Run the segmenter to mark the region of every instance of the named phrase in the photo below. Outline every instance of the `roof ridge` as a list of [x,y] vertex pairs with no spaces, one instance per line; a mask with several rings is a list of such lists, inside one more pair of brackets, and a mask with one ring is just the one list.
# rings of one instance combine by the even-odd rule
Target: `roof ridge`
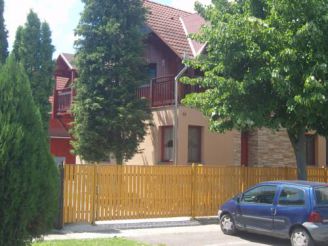
[[[188,14],[194,14],[194,13],[184,10],[176,8],[177,7],[174,7],[160,3],[149,0],[143,0],[144,2],[148,2],[158,5],[169,8],[176,10],[181,11]],[[197,13],[196,11],[195,13]]]

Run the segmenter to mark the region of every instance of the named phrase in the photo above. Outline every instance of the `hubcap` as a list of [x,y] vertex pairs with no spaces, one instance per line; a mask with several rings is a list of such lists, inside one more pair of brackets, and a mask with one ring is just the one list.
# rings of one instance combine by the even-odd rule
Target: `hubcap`
[[228,217],[224,217],[221,223],[222,223],[222,226],[224,230],[229,231],[233,230],[233,224],[232,220]]
[[298,246],[307,246],[309,242],[307,236],[302,232],[297,232],[293,234],[293,239],[292,237],[293,243],[293,245]]

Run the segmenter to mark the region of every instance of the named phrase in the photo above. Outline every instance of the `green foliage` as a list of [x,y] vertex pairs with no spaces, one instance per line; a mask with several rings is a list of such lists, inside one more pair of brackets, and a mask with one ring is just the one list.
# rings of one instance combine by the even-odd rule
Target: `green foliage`
[[7,39],[8,33],[5,27],[5,23],[3,15],[4,11],[4,0],[0,0],[0,62],[2,65],[5,61],[8,55],[8,43]]
[[32,97],[28,78],[22,66],[14,62],[14,59],[9,58],[7,62],[0,70],[0,187],[0,245],[5,246],[9,245],[14,246],[30,244],[32,237],[39,236],[47,231],[51,226],[54,220],[56,214],[58,187],[58,177],[55,164],[50,154],[47,143],[47,137],[43,130],[39,112],[36,107]]
[[205,72],[203,77],[188,80],[187,83],[198,84],[208,89],[204,93],[188,97],[185,101],[188,105],[197,106],[210,120],[212,130],[223,132],[233,128],[242,130],[266,127],[273,129],[286,128],[294,148],[299,166],[303,165],[305,151],[304,132],[313,130],[323,135],[328,135],[328,72],[327,68],[328,54],[328,2],[323,0],[240,0],[236,1],[216,0],[213,6],[205,8],[198,4],[198,10],[211,25],[204,28],[198,39],[207,43],[207,54],[187,63],[191,66]]
[[96,162],[109,159],[110,154],[114,154],[119,164],[131,158],[138,150],[138,145],[144,138],[150,117],[150,110],[146,101],[136,98],[136,89],[146,78],[146,68],[143,56],[143,36],[142,29],[145,19],[145,11],[140,0],[124,0],[120,1],[110,0],[84,0],[85,6],[76,32],[80,38],[77,42],[77,63],[79,74],[77,85],[77,95],[73,110],[75,119],[72,132],[75,138],[74,145],[77,154],[87,161]]
[[52,93],[54,65],[52,58],[54,47],[52,44],[50,26],[45,22],[41,23],[36,13],[32,11],[28,14],[26,24],[22,27],[18,27],[16,34],[16,39],[13,48],[13,54],[17,60],[21,62],[23,65],[29,78],[31,84],[32,94],[36,104],[40,111],[43,124],[43,128],[48,129],[49,113],[51,109],[48,99]]

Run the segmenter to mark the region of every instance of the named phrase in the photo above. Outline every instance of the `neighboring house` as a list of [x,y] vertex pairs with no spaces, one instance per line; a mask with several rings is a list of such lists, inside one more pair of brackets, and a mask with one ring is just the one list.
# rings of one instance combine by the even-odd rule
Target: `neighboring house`
[[73,120],[73,118],[70,111],[72,103],[74,92],[72,86],[71,86],[75,79],[77,75],[76,69],[73,64],[74,56],[69,54],[61,54],[57,59],[56,63],[55,78],[55,85],[53,93],[53,96],[49,99],[52,105],[52,110],[49,125],[50,147],[52,155],[54,156],[57,163],[63,162],[72,164],[76,164],[76,158],[71,152],[73,147],[70,145],[71,137],[69,133],[70,124]]
[[[147,17],[146,29],[148,33],[145,56],[148,64],[149,80],[135,92],[140,97],[144,97],[149,100],[152,111],[154,123],[140,147],[140,152],[125,164],[137,165],[178,164],[196,163],[222,165],[253,165],[257,166],[288,165],[295,165],[295,157],[290,143],[285,131],[281,131],[275,134],[266,129],[243,133],[233,131],[223,134],[213,133],[208,130],[208,122],[198,110],[183,106],[180,102],[188,93],[199,92],[200,88],[179,83],[175,77],[182,75],[197,76],[197,71],[186,69],[182,63],[183,58],[194,58],[205,50],[205,46],[188,38],[189,34],[197,32],[205,22],[198,14],[190,13],[146,0],[144,4],[149,10]],[[53,107],[49,130],[52,154],[61,160],[64,158],[66,163],[76,163],[75,158],[71,153],[70,138],[68,131],[70,124],[73,120],[70,109],[74,96],[74,92],[71,86],[78,74],[74,65],[74,56],[69,54],[60,54],[57,60],[56,69],[56,85],[52,99]],[[326,143],[324,139],[315,135],[307,135],[307,141],[308,163],[321,166],[326,164]]]

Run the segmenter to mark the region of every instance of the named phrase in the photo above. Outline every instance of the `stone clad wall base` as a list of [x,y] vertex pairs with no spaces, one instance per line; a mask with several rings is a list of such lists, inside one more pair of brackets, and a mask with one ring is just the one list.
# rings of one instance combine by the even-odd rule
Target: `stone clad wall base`
[[273,131],[269,129],[265,129],[260,129],[250,132],[249,141],[249,166],[295,166],[295,162],[296,163],[293,149],[286,131],[284,128],[278,131]]

